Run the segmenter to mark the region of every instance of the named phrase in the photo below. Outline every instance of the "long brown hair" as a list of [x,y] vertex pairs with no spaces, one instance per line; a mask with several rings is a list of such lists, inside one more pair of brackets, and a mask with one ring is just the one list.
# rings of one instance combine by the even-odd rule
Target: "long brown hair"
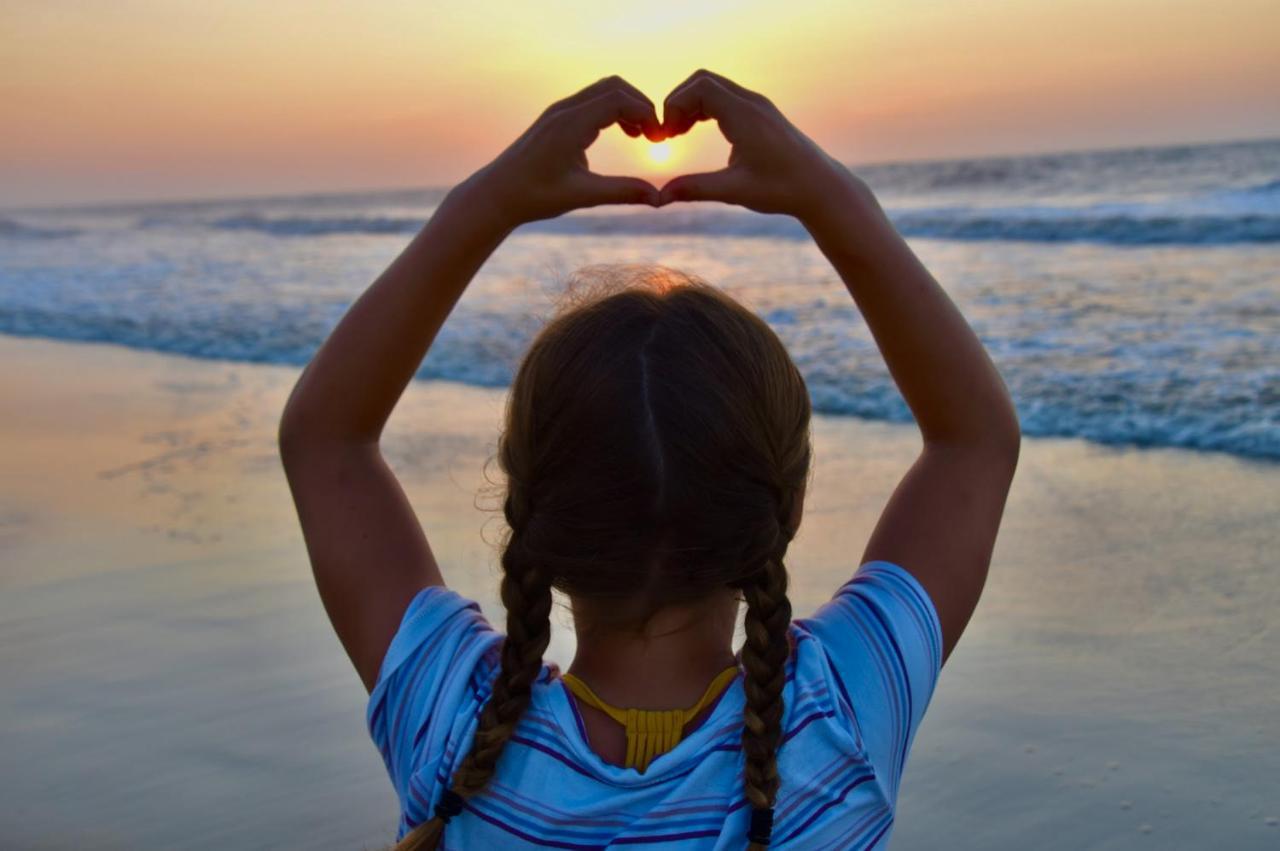
[[[550,638],[553,588],[579,598],[626,600],[642,620],[669,604],[697,600],[720,588],[738,589],[746,603],[744,647],[744,793],[753,810],[756,837],[766,836],[780,780],[777,769],[791,610],[784,557],[795,530],[794,512],[807,480],[811,457],[809,396],[803,379],[780,340],[763,320],[715,287],[662,267],[609,267],[607,284],[554,317],[532,342],[511,387],[497,458],[506,477],[503,511],[509,530],[503,547],[501,597],[508,616],[500,670],[480,718],[473,745],[454,774],[446,795],[455,808],[485,787],[526,708]],[[435,849],[447,820],[438,816],[413,830],[396,850]],[[598,282],[600,268],[584,270]]]

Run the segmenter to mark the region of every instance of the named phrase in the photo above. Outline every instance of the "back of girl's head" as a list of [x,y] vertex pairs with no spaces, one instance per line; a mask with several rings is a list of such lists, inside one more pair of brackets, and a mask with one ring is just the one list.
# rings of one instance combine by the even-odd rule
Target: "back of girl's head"
[[[722,588],[739,589],[746,602],[744,665],[744,793],[754,808],[771,808],[779,784],[776,769],[791,613],[783,558],[795,530],[796,513],[810,465],[809,398],[804,382],[782,343],[762,319],[714,287],[668,269],[611,267],[605,287],[598,284],[547,323],[526,354],[512,385],[497,458],[506,476],[504,512],[510,530],[503,551],[502,599],[509,615],[501,667],[471,750],[453,777],[453,790],[465,798],[482,790],[526,706],[550,636],[551,590],[556,587],[577,599],[612,600],[609,610],[620,614],[616,628],[640,628],[650,615],[670,604],[697,601]],[[418,834],[430,848],[441,830],[437,818]],[[597,280],[601,269],[583,270]]]
[[513,533],[508,544],[522,570],[537,565],[558,588],[574,596],[624,598],[646,612],[749,579],[786,540],[792,502],[805,481],[809,463],[809,398],[803,381],[779,339],[760,318],[714,287],[663,271],[606,296],[595,296],[553,319],[531,345],[511,389],[499,460],[507,478],[508,521]]

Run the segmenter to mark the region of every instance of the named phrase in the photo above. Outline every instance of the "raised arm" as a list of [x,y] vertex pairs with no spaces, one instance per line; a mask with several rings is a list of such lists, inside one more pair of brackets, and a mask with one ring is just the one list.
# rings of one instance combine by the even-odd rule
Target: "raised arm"
[[715,118],[733,147],[728,169],[676,179],[662,189],[662,200],[716,200],[798,217],[836,269],[860,309],[898,387],[914,415],[923,436],[923,449],[889,500],[864,552],[863,561],[884,560],[901,565],[923,584],[940,616],[945,658],[955,646],[980,597],[1019,451],[1020,429],[1008,392],[981,344],[953,303],[894,229],[868,187],[794,127],[766,98],[705,70],[694,75],[666,100],[664,120],[669,133],[683,133],[696,119]]
[[510,148],[447,195],[427,224],[349,310],[300,376],[282,415],[278,434],[281,454],[321,598],[336,631],[367,689],[371,689],[390,641],[409,602],[420,589],[444,582],[425,536],[401,487],[380,453],[379,442],[384,425],[445,320],[476,272],[512,229],[525,222],[557,216],[572,209],[611,203],[658,203],[657,189],[640,179],[596,175],[588,170],[585,151],[603,129],[617,122],[629,134],[656,137],[660,130],[652,102],[619,78],[607,78],[550,107]]

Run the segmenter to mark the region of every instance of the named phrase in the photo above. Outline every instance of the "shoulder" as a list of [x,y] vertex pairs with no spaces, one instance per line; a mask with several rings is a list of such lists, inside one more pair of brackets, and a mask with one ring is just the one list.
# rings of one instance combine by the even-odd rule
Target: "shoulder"
[[[868,562],[811,617],[797,620],[792,629],[809,639],[808,663],[816,678],[824,677],[842,716],[894,798],[912,742],[932,698],[941,669],[942,635],[936,611],[922,585],[902,567],[888,562]],[[805,664],[806,653],[797,650],[798,663]]]
[[366,717],[368,729],[384,760],[388,773],[404,805],[408,802],[411,776],[433,775],[450,744],[487,698],[498,667],[502,636],[492,628],[476,602],[442,586],[428,586],[412,599],[390,644],[368,702]]
[[456,643],[470,634],[482,638],[486,632],[496,634],[482,612],[478,603],[442,585],[433,585],[421,589],[412,599],[406,609],[384,657],[375,686],[375,691],[389,679],[412,658],[431,654],[434,646]]
[[942,633],[937,610],[922,584],[909,572],[900,566],[885,560],[864,563],[813,616],[796,620],[796,626],[816,639],[831,653],[854,652],[872,652],[892,655],[906,667],[918,668],[935,680],[942,665]]

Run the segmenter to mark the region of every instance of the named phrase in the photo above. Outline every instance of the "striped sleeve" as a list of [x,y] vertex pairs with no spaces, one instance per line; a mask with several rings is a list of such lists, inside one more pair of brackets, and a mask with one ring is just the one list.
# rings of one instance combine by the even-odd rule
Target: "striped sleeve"
[[459,714],[477,707],[488,687],[484,681],[485,671],[493,668],[494,658],[485,656],[502,641],[482,614],[478,604],[440,585],[421,590],[411,601],[390,644],[368,703],[366,721],[371,735],[380,752],[403,809],[410,796],[410,778],[417,773],[433,778]]
[[896,798],[908,751],[933,693],[941,667],[942,632],[935,608],[921,584],[908,572],[896,564],[880,561],[865,564],[813,617],[800,621],[825,649],[838,690],[852,711],[851,721],[855,724],[874,768],[890,795]]

